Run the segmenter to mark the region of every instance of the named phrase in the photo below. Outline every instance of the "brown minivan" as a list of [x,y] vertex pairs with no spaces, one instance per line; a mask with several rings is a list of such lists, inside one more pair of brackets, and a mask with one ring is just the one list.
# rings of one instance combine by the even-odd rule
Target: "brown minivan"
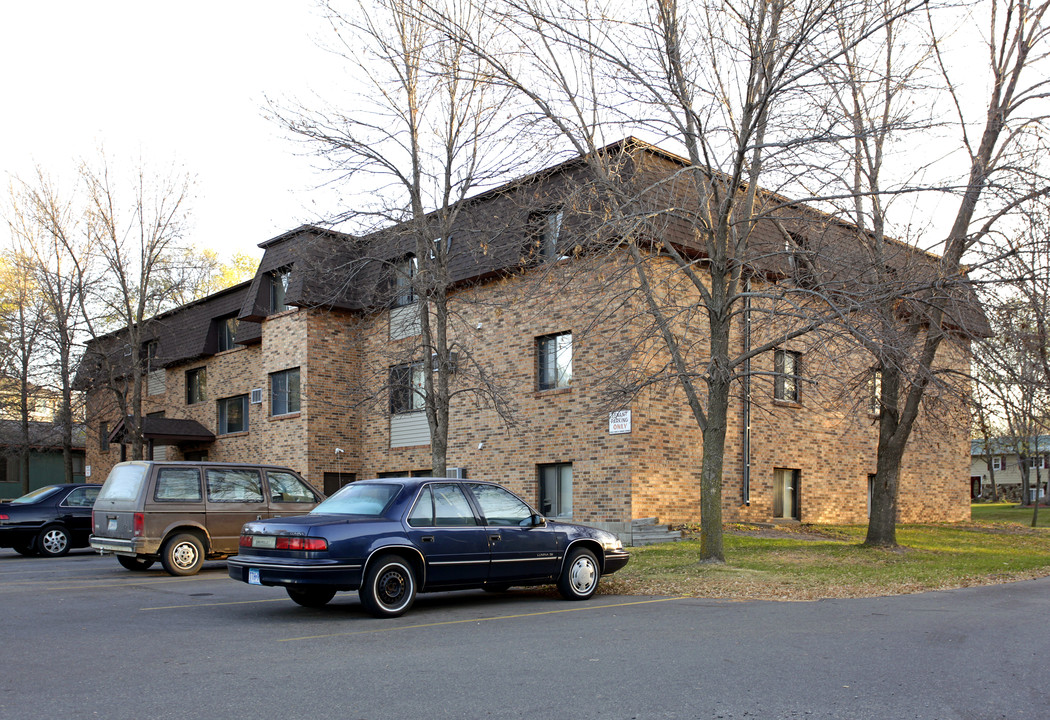
[[205,559],[219,559],[237,554],[241,527],[247,521],[307,513],[324,497],[292,470],[284,467],[235,463],[159,461],[132,461],[116,464],[108,476],[94,505],[90,545],[102,554],[114,553],[122,566],[130,570],[145,570],[159,559],[167,572],[173,575],[192,575],[197,573]]

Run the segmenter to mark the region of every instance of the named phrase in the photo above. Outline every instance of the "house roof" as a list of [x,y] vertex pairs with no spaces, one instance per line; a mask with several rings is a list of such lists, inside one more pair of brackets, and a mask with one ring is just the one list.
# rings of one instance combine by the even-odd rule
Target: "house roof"
[[971,457],[983,457],[987,454],[996,455],[1014,455],[1019,454],[1019,446],[1023,443],[1028,454],[1037,454],[1050,453],[1050,435],[1038,435],[1033,444],[1033,437],[1017,438],[1010,436],[1002,436],[990,438],[987,446],[991,453],[986,453],[984,439],[971,439]]
[[[54,422],[29,422],[29,448],[36,450],[60,450],[62,446],[62,427]],[[14,420],[0,420],[0,449],[7,448],[20,448],[24,444],[24,439],[21,422]],[[85,445],[85,426],[81,423],[75,423],[73,427],[72,444],[75,449],[83,449]]]
[[[182,442],[209,442],[215,440],[215,435],[195,420],[157,417],[143,417],[142,422],[143,437],[150,440],[157,440],[175,443]],[[127,424],[126,419],[121,419],[109,434],[109,442],[121,442],[127,437]]]
[[[391,296],[391,264],[415,251],[420,226],[396,225],[360,237],[306,224],[262,242],[264,254],[253,280],[155,317],[151,322],[159,348],[156,362],[164,367],[217,353],[217,319],[238,317],[237,344],[261,342],[261,323],[270,313],[270,282],[275,270],[291,269],[285,303],[296,307],[322,306],[356,312],[386,305]],[[459,207],[448,248],[449,274],[452,284],[469,284],[527,267],[536,212],[566,206],[565,235],[583,238],[601,219],[586,212],[587,197],[572,197],[591,180],[585,156],[578,156],[474,196]],[[832,286],[839,281],[844,293],[857,291],[856,268],[873,261],[857,238],[857,229],[834,217],[765,190],[759,197],[769,205],[766,218],[752,225],[751,240],[756,256],[749,259],[748,271],[774,280],[793,277],[792,261],[784,252],[785,232],[802,236],[806,251],[821,259],[822,280]],[[598,153],[621,154],[623,183],[633,183],[641,212],[660,218],[659,234],[701,258],[704,249],[695,236],[691,215],[697,205],[695,184],[680,172],[690,167],[687,160],[630,136],[600,149]],[[969,337],[989,336],[991,330],[967,279],[933,291],[939,269],[935,256],[888,238],[889,258],[882,258],[901,279],[893,291],[912,289],[913,299],[897,305],[902,315],[925,317],[934,309],[945,310],[950,324]],[[92,344],[113,355],[121,351],[119,332]],[[869,292],[889,292],[886,287],[872,286]],[[89,351],[82,366],[91,369]]]

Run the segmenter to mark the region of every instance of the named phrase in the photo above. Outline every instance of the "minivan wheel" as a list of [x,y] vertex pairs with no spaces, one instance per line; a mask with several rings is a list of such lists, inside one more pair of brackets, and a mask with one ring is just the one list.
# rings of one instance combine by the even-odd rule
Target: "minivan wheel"
[[148,558],[142,558],[130,556],[117,555],[117,560],[121,566],[128,570],[135,571],[143,571],[148,569],[154,564],[155,560]]
[[47,557],[57,557],[65,555],[70,550],[70,534],[63,526],[51,526],[43,529],[37,538],[36,547],[40,555]]
[[174,576],[187,576],[196,574],[200,570],[204,557],[204,549],[201,540],[193,534],[184,533],[173,536],[164,544],[161,555],[161,560],[165,571]]
[[323,586],[314,586],[300,587],[286,586],[286,590],[290,598],[297,604],[304,607],[313,608],[319,608],[324,606],[333,599],[336,593],[335,589]]

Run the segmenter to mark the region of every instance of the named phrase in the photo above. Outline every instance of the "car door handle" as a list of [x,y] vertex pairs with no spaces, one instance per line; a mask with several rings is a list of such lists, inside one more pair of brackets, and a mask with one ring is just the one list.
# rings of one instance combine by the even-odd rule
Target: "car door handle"
[[434,542],[435,538],[434,536],[422,536],[421,538],[421,542],[427,543]]
[[501,540],[501,535],[497,534],[495,534],[489,536],[489,540],[493,542],[497,542]]

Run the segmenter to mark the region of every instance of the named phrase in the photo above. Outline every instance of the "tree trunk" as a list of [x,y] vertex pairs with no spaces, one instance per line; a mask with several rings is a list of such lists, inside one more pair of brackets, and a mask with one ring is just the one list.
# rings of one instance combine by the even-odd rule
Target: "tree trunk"
[[725,440],[726,436],[732,374],[728,369],[729,355],[729,322],[725,317],[714,314],[714,307],[724,307],[713,302],[709,317],[711,357],[708,381],[708,402],[706,422],[703,426],[703,454],[701,470],[701,539],[700,558],[702,562],[725,562],[722,526],[722,490]]
[[722,527],[722,482],[729,390],[728,383],[713,383],[710,387],[708,407],[708,423],[703,432],[703,455],[701,471],[701,540],[700,557],[703,562],[725,562]]
[[899,481],[901,464],[909,432],[902,432],[899,422],[900,413],[899,409],[901,374],[898,369],[884,365],[881,369],[880,418],[875,477],[873,483],[869,523],[864,545],[874,547],[897,547],[897,541],[895,532],[898,512]]

